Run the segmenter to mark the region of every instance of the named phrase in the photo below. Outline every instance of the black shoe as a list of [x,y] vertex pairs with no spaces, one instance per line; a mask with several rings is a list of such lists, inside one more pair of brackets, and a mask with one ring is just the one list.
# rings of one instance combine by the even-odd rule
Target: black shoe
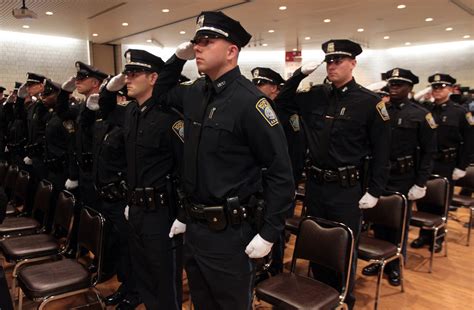
[[388,280],[390,284],[390,285],[395,286],[399,286],[401,283],[400,277],[400,273],[397,271],[393,270],[389,273],[388,278]]
[[116,310],[132,310],[142,303],[140,299],[137,295],[132,295],[134,296],[128,296],[125,298],[117,305]]
[[425,238],[418,237],[420,238],[418,238],[411,242],[411,247],[414,248],[422,248],[426,243],[424,239]]
[[380,265],[378,264],[369,264],[369,265],[363,268],[362,273],[363,275],[368,276],[374,276],[378,274],[380,267]]
[[68,249],[64,254],[64,255],[66,258],[75,259],[76,257],[76,250],[72,248]]
[[[442,244],[435,243],[434,249],[434,253],[440,253],[442,250]],[[432,246],[431,247],[430,245],[429,250],[432,251]]]
[[[463,226],[465,228],[469,228],[469,223],[464,223]],[[471,227],[474,227],[474,220],[473,223],[472,222]]]
[[122,291],[121,290],[117,290],[117,291],[110,295],[106,297],[105,297],[104,301],[107,306],[116,305],[123,300],[126,294]]

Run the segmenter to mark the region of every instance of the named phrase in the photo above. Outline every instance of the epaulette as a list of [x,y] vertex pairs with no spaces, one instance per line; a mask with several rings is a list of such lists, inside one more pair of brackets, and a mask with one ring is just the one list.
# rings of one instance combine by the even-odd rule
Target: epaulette
[[380,100],[380,96],[375,93],[372,91],[360,85],[359,84],[359,89],[365,93],[370,95],[378,100]]

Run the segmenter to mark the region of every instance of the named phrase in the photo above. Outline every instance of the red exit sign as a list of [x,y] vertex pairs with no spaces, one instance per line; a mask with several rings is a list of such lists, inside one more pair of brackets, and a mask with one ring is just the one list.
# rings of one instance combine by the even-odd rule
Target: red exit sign
[[285,56],[285,61],[288,62],[301,62],[302,57],[301,56],[301,51],[286,51]]

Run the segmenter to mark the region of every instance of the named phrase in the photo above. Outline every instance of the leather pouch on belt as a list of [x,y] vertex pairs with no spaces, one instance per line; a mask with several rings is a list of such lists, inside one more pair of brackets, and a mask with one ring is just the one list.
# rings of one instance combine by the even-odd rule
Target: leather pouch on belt
[[206,220],[208,224],[209,229],[216,231],[224,230],[226,228],[227,224],[226,214],[225,213],[224,206],[214,206],[210,207],[206,207],[204,210],[204,215]]

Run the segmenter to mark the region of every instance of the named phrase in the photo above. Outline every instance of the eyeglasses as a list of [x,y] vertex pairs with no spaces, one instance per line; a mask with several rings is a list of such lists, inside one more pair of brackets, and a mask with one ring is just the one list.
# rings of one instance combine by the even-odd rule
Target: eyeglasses
[[77,74],[76,77],[76,81],[81,81],[85,80],[90,77],[89,75],[85,74]]
[[204,35],[206,36],[200,36],[196,37],[190,41],[192,44],[197,45],[201,47],[205,47],[214,39],[219,39],[223,38],[217,35],[212,36],[208,35]]
[[434,84],[431,86],[433,90],[434,89],[443,89],[451,85],[446,84],[442,83],[444,84]]

